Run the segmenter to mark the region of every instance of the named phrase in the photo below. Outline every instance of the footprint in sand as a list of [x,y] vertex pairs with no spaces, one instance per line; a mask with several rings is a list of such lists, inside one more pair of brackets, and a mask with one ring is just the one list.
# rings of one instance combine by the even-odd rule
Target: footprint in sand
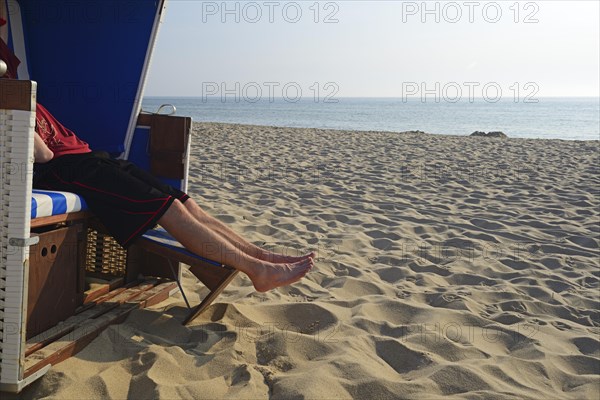
[[399,374],[403,374],[420,369],[433,363],[433,362],[425,353],[412,350],[395,340],[383,340],[375,343],[375,349],[378,356],[387,364]]
[[395,243],[391,240],[386,238],[382,238],[380,239],[376,239],[371,242],[373,246],[374,247],[380,250],[389,250],[394,244]]
[[523,317],[518,314],[515,314],[503,313],[491,319],[494,321],[504,325],[511,325],[521,323],[524,319]]
[[583,247],[589,249],[597,249],[599,246],[598,241],[591,237],[575,236],[571,236],[566,238],[568,239],[567,240],[581,247]]
[[474,225],[480,228],[487,230],[497,230],[505,228],[505,226],[499,223],[493,222],[488,221],[483,219],[471,219],[470,222]]
[[563,331],[571,330],[572,328],[571,326],[563,322],[559,321],[552,321],[551,324],[557,329]]
[[596,357],[600,359],[600,341],[593,338],[587,337],[579,337],[572,339],[572,342],[578,349],[582,354]]
[[503,311],[507,312],[510,311],[520,313],[527,313],[527,308],[523,302],[512,300],[510,301],[503,302],[499,304],[499,308]]
[[483,311],[479,313],[482,317],[487,318],[499,312],[497,305],[487,305]]

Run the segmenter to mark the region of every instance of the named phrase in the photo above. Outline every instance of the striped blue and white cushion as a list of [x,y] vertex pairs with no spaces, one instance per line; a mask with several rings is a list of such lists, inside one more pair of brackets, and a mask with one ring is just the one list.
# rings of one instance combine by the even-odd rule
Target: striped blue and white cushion
[[155,228],[147,231],[142,237],[147,240],[151,241],[162,246],[169,248],[178,252],[195,258],[218,267],[223,267],[224,265],[209,259],[203,257],[189,251],[179,242],[174,238],[165,230],[162,228]]
[[32,197],[31,218],[37,218],[63,214],[73,212],[87,210],[87,206],[83,198],[73,193],[57,191],[52,191],[33,189],[32,192]]

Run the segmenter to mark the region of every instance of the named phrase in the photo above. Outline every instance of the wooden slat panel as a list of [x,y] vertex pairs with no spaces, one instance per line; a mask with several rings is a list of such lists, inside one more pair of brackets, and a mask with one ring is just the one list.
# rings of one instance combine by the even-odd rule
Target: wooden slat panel
[[26,356],[44,347],[48,344],[65,335],[71,332],[84,321],[93,318],[95,318],[115,308],[117,305],[109,304],[105,304],[96,306],[72,317],[60,324],[52,328],[33,337],[27,341],[25,356]]
[[150,137],[149,141],[150,161],[150,172],[158,176],[174,179],[183,179],[185,176],[185,157],[187,153],[191,123],[191,118],[187,117],[182,117],[162,115],[151,115],[145,118],[149,119],[150,125]]
[[36,83],[32,81],[5,79],[0,79],[0,109],[9,110],[14,110],[31,111],[35,110],[35,94],[32,98],[32,92],[35,93],[36,89]]
[[140,308],[144,308],[152,306],[161,302],[165,300],[169,297],[170,292],[178,286],[175,282],[167,282],[158,285],[153,288],[142,293],[130,301],[139,304]]
[[79,235],[82,229],[81,223],[69,227],[57,229],[39,234],[39,243],[31,248],[28,287],[27,318],[27,338],[32,337],[50,328],[72,316],[79,305],[77,302],[80,295],[78,268],[79,254],[75,251]]
[[85,304],[90,302],[102,296],[123,285],[125,281],[123,277],[113,279],[107,283],[102,285],[92,290],[89,290],[84,293],[84,298],[83,303]]
[[157,281],[146,281],[145,283],[131,288],[122,293],[119,294],[105,303],[122,303],[130,300],[134,298],[143,292],[152,288],[156,285]]
[[152,118],[154,114],[140,113],[138,117],[137,124],[138,126],[149,127],[150,127],[152,122]]
[[138,307],[137,304],[128,304],[122,305],[82,326],[78,327],[66,336],[29,355],[25,360],[25,378],[49,364],[55,364],[77,353],[90,343],[93,339],[99,335],[101,331],[110,325],[124,320],[129,313]]
[[[96,337],[109,325],[123,321],[132,310],[153,305],[168,298],[170,291],[177,287],[175,282],[167,282],[156,286],[150,285],[142,285],[128,291],[132,296],[126,299],[127,294],[123,293],[112,300],[117,301],[124,300],[125,304],[118,304],[111,310],[95,316],[93,309],[86,311],[86,319],[79,318],[79,324],[71,327],[67,334],[50,343],[46,343],[45,347],[39,347],[39,342],[28,344],[28,355],[25,360],[25,377],[29,376],[49,364],[55,364],[75,354],[82,349]],[[108,302],[100,305],[95,308],[106,308],[115,303]],[[53,339],[57,339],[56,334]]]
[[78,220],[88,219],[93,215],[90,212],[86,211],[77,212],[46,217],[36,218],[31,220],[31,228],[34,228],[61,223]]
[[[92,303],[93,308],[84,311],[68,319],[63,323],[43,332],[27,341],[26,354],[29,354],[72,331],[84,321],[96,318],[109,311],[119,306],[121,303],[129,301],[142,293],[139,288],[132,288],[128,289],[120,288],[96,301],[100,303]],[[151,285],[145,285],[143,288],[147,290],[153,287]]]

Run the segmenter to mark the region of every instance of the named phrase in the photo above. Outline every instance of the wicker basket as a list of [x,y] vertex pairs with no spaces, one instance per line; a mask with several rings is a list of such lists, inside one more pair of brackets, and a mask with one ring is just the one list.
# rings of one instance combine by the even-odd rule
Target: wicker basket
[[113,237],[106,233],[103,233],[96,229],[89,227],[87,234],[86,257],[85,266],[86,264],[86,271],[104,275],[108,275],[118,277],[122,277],[126,275],[127,251],[122,247],[118,243]]

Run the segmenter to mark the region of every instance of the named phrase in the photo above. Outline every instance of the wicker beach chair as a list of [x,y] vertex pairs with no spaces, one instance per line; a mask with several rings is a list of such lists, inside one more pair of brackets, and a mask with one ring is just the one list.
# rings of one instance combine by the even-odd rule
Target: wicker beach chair
[[[0,29],[0,33],[21,60],[18,72],[19,80],[0,80],[0,391],[18,392],[45,373],[51,366],[77,353],[110,324],[122,321],[132,310],[157,304],[180,289],[181,263],[189,264],[191,272],[208,287],[209,293],[199,305],[192,308],[183,323],[188,323],[207,307],[236,275],[236,270],[220,265],[188,252],[162,231],[151,231],[128,250],[123,249],[101,226],[86,208],[85,201],[72,193],[32,190],[33,160],[33,146],[37,84],[29,79],[29,66],[35,65],[34,54],[28,54],[24,38],[41,34],[27,29],[28,18],[36,18],[36,1],[0,0],[0,17],[10,22]],[[147,158],[145,167],[163,177],[182,184],[185,191],[188,169],[190,118],[139,114],[141,89],[111,106],[130,107],[132,111],[122,118],[127,129],[123,148],[115,147],[115,151],[134,157],[137,152]],[[139,35],[145,29],[148,35],[142,45],[147,46],[146,58],[138,62],[139,87],[143,88],[152,48],[163,13],[164,1],[141,0],[125,6],[144,6],[145,16],[136,14],[136,21],[116,21]],[[110,11],[111,3],[99,1],[89,1],[90,8],[97,5],[101,11]],[[69,7],[69,1],[52,1],[52,7]],[[22,12],[20,5],[29,9]]]

